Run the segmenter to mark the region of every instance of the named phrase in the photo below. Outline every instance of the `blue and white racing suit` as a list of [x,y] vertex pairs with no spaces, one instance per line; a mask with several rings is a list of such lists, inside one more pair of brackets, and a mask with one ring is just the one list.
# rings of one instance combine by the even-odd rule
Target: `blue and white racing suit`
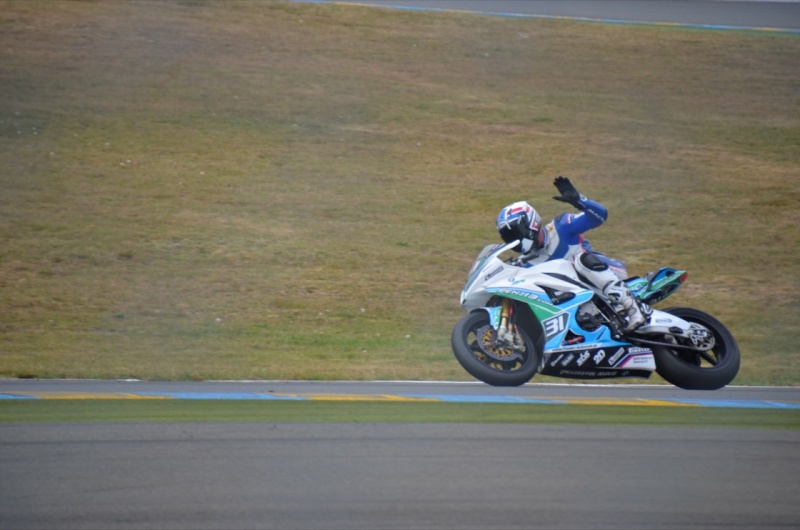
[[528,260],[528,265],[533,265],[556,259],[564,259],[573,260],[578,255],[584,252],[594,255],[607,265],[619,279],[627,278],[627,271],[624,263],[608,257],[593,249],[583,233],[601,225],[607,220],[608,214],[607,210],[603,205],[582,196],[580,201],[583,211],[577,214],[563,213],[557,216],[544,227],[544,242],[542,247],[535,258]]
[[626,321],[628,330],[634,329],[646,320],[646,306],[640,306],[623,280],[627,275],[626,267],[622,262],[607,257],[592,249],[588,241],[583,237],[583,233],[604,223],[608,215],[606,207],[581,195],[580,199],[581,213],[562,213],[544,227],[544,239],[542,247],[533,258],[526,258],[527,264],[531,266],[555,259],[566,259],[571,261],[579,276],[595,287],[611,302],[615,309]]

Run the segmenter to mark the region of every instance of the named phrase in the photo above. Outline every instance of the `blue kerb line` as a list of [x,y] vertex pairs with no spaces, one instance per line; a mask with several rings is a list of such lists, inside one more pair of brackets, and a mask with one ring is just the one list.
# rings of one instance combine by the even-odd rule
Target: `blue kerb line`
[[529,18],[553,20],[571,20],[575,21],[614,24],[646,25],[664,27],[673,27],[703,29],[727,31],[733,30],[748,31],[761,31],[779,33],[793,33],[800,34],[800,29],[741,26],[727,25],[701,24],[637,21],[617,19],[608,19],[551,15],[544,15],[501,12],[488,12],[415,6],[372,4],[362,3],[357,1],[319,0],[292,0],[298,3],[329,4],[354,5],[398,10],[422,12],[436,12],[443,13],[447,12],[510,18]]
[[742,400],[722,400],[700,399],[689,399],[676,398],[669,400],[674,402],[705,407],[726,408],[748,408],[771,409],[777,408],[784,409],[800,409],[800,404],[787,403],[770,401]]
[[198,400],[264,400],[287,401],[305,401],[309,399],[302,396],[290,396],[256,393],[229,393],[219,392],[215,393],[183,392],[142,392],[134,394],[139,396],[159,398],[160,397],[177,399]]
[[[382,394],[378,396],[342,394],[340,399],[326,393],[323,400],[313,394],[297,395],[277,395],[269,393],[203,392],[132,392],[121,394],[112,393],[107,396],[117,399],[154,398],[193,400],[253,400],[276,401],[321,401],[332,402],[359,401],[412,403],[416,400],[427,400],[442,403],[478,403],[568,405],[573,404],[570,399],[488,395],[458,395],[413,394],[393,395]],[[726,400],[675,398],[658,398],[653,400],[662,405],[672,403],[676,406],[687,405],[709,408],[769,409],[800,410],[800,403],[790,403],[773,401],[741,400],[730,399]],[[0,400],[21,400],[74,399],[85,394],[77,392],[63,392],[57,397],[50,393],[17,393],[5,392],[0,394]],[[637,402],[635,398],[628,399],[617,398],[618,405],[653,406],[646,402]],[[607,398],[580,398],[580,405],[591,405],[595,400],[600,404],[608,405]],[[89,394],[79,399],[97,399],[98,394]],[[399,398],[395,402],[390,398]]]
[[469,395],[439,395],[417,394],[410,394],[401,396],[406,398],[435,400],[440,402],[459,403],[512,403],[535,404],[566,404],[566,402],[552,399],[531,398],[512,396],[491,396]]

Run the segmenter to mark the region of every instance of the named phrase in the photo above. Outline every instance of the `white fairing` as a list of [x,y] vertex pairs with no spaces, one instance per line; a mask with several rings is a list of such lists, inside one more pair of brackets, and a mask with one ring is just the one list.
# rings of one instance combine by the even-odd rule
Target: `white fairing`
[[[512,265],[504,262],[498,257],[504,252],[514,247],[516,242],[497,248],[485,262],[481,263],[480,257],[473,266],[478,268],[472,271],[470,281],[461,294],[461,307],[467,312],[485,306],[487,301],[495,294],[486,291],[492,289],[499,289],[523,291],[528,293],[530,297],[537,298],[536,292],[541,294],[543,300],[549,300],[544,290],[536,284],[543,285],[559,291],[569,291],[582,290],[576,284],[543,274],[552,273],[566,277],[575,282],[579,282],[577,275],[571,263],[565,260],[555,260],[538,265],[534,268]],[[536,283],[528,280],[536,277]]]
[[680,336],[690,340],[694,347],[704,351],[709,350],[714,347],[716,340],[713,334],[709,329],[701,325],[687,321],[669,313],[654,309],[647,323],[637,328],[637,334],[664,336]]
[[[461,307],[469,314],[460,320],[453,331],[453,350],[462,366],[475,377],[493,385],[517,385],[526,383],[535,372],[547,376],[577,379],[604,379],[626,377],[647,378],[656,371],[669,381],[683,388],[714,389],[730,383],[738,368],[738,350],[729,332],[709,315],[690,308],[672,308],[668,312],[652,309],[648,313],[646,322],[632,330],[625,330],[624,322],[613,303],[566,259],[533,264],[522,263],[516,253],[504,261],[500,258],[517,245],[516,241],[506,245],[498,244],[485,247],[473,264],[461,295]],[[685,278],[685,272],[662,267],[658,272],[624,281],[635,297],[646,302],[657,303],[673,292]],[[730,367],[720,370],[714,360],[719,358]],[[702,362],[712,365],[712,370],[704,369]]]
[[652,309],[652,313],[648,322],[637,329],[637,333],[644,334],[673,334],[675,330],[670,331],[670,328],[680,328],[685,335],[689,334],[692,328],[690,323],[674,315],[656,309]]
[[[516,246],[514,242],[507,245],[488,246],[480,253],[473,266],[461,295],[461,307],[468,313],[483,309],[489,314],[489,324],[499,333],[509,333],[501,317],[501,306],[490,300],[494,297],[509,298],[527,305],[530,309],[529,315],[538,321],[538,338],[541,342],[541,361],[536,372],[548,376],[586,379],[599,379],[621,377],[647,377],[657,369],[651,347],[636,346],[617,335],[611,322],[595,303],[595,295],[603,296],[597,288],[581,280],[571,261],[559,259],[528,266],[512,260],[502,261],[500,256]],[[656,332],[672,328],[689,331],[690,324],[663,312],[666,317],[653,328]]]

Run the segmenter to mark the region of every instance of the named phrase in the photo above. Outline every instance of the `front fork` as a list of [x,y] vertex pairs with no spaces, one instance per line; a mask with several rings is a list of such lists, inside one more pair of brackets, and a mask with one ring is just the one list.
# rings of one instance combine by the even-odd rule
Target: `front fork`
[[514,309],[512,300],[506,298],[502,298],[502,305],[500,309],[500,321],[497,329],[496,340],[498,346],[507,347],[517,350],[525,348],[521,337],[518,332],[516,325],[513,320]]

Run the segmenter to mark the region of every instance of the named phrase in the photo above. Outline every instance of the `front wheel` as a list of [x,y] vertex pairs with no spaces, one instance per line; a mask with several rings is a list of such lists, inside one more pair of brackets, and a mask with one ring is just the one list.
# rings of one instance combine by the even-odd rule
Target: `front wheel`
[[709,351],[699,352],[690,350],[660,346],[653,348],[658,374],[673,385],[690,390],[713,390],[721,388],[732,382],[738,372],[740,361],[740,355],[737,343],[727,328],[715,318],[701,311],[686,307],[672,307],[664,310],[691,323],[695,323],[705,328],[713,334],[714,345]]
[[518,330],[522,347],[518,348],[496,345],[497,332],[491,325],[488,314],[484,311],[478,309],[459,320],[452,333],[451,340],[454,355],[463,368],[474,377],[492,386],[519,386],[530,380],[535,374],[540,363],[541,355],[536,349],[533,341],[523,329]]

